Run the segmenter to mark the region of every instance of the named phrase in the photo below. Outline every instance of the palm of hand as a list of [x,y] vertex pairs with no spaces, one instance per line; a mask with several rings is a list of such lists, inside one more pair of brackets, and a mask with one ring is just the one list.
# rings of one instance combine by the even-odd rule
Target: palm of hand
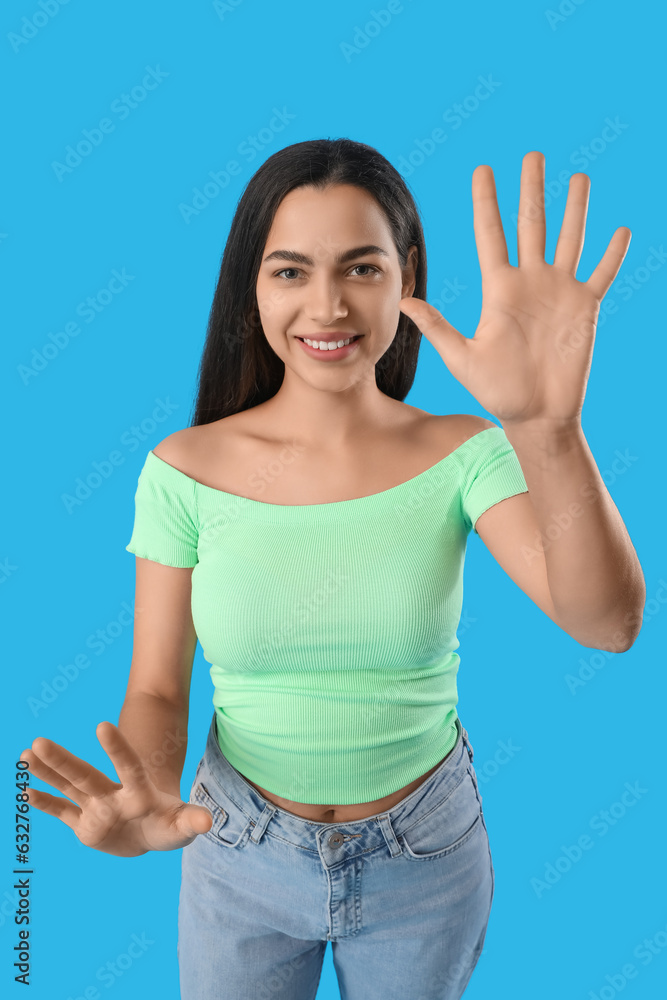
[[484,293],[482,310],[474,339],[475,350],[465,374],[465,385],[488,411],[504,422],[546,418],[564,422],[581,411],[592,358],[595,328],[600,304],[587,286],[552,265],[543,262],[516,268],[510,265],[494,272],[488,279]]
[[180,798],[154,788],[147,796],[146,790],[139,794],[133,790],[119,786],[118,790],[103,798],[89,801],[81,813],[77,825],[73,828],[76,836],[84,845],[119,856],[132,856],[152,850],[170,850],[185,846],[193,840],[195,836],[186,836],[177,829],[176,819],[183,806]]

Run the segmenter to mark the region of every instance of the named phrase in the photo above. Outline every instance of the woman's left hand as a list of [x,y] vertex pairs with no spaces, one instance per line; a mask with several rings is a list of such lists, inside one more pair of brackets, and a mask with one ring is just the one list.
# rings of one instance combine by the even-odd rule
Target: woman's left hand
[[614,233],[601,260],[587,281],[578,281],[575,275],[583,247],[590,181],[583,172],[571,176],[563,221],[552,265],[544,260],[546,229],[544,209],[545,156],[534,150],[523,158],[517,234],[518,266],[510,266],[491,166],[477,166],[472,178],[475,237],[481,272],[483,301],[479,324],[473,338],[464,337],[432,305],[413,297],[400,299],[399,308],[410,317],[435,348],[454,377],[475,397],[481,406],[505,425],[534,421],[557,425],[579,423],[589,374],[600,304],[620,269],[632,236],[628,227],[620,227]]

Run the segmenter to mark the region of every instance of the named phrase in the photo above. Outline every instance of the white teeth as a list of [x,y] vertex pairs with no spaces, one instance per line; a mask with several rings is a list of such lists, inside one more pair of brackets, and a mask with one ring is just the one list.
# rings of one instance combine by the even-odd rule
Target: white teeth
[[316,349],[325,350],[333,350],[347,345],[355,338],[350,338],[343,340],[328,342],[322,341],[318,342],[303,338],[305,343]]

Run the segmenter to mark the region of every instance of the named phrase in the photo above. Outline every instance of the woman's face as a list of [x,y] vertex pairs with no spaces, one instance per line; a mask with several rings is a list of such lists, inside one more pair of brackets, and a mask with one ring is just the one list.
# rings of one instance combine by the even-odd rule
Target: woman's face
[[[256,285],[259,316],[269,345],[286,366],[285,379],[292,373],[316,387],[340,389],[371,377],[375,385],[375,365],[389,347],[395,335],[400,316],[399,300],[414,293],[417,247],[410,247],[407,268],[402,270],[388,223],[380,206],[369,192],[353,185],[338,184],[322,190],[307,186],[291,190],[279,205],[263,253]],[[305,346],[301,338],[328,343],[352,337],[358,338],[353,345],[332,351]]]

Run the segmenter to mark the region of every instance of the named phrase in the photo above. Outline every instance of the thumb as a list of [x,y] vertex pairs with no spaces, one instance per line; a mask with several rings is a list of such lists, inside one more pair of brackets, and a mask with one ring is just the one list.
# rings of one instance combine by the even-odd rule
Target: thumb
[[206,807],[189,804],[185,804],[179,816],[179,828],[187,835],[192,836],[207,832],[211,829],[213,822],[213,818],[211,813]]
[[433,345],[455,378],[460,381],[464,380],[469,357],[469,340],[447,321],[437,309],[424,300],[410,297],[399,300],[399,309],[408,316]]

